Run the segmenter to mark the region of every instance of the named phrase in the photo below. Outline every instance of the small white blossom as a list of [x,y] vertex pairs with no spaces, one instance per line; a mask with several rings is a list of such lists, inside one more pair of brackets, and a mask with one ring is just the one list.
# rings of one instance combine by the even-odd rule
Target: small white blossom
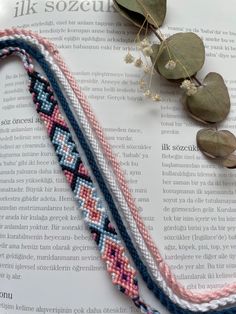
[[140,68],[141,66],[142,68],[143,62],[141,58],[137,58],[139,59],[136,59],[134,64],[135,66]]
[[150,97],[151,96],[151,92],[148,88],[143,95],[147,97]]
[[149,38],[145,38],[140,42],[138,44],[138,48],[142,51],[144,55],[150,57],[153,53],[152,45],[151,44],[149,40],[147,39]]
[[148,39],[149,38],[145,38],[140,42],[139,42],[138,46],[140,50],[143,50],[144,48],[151,47],[151,45]]
[[192,88],[191,88],[185,93],[189,96],[191,96],[196,94],[197,92],[197,87],[196,86],[192,86]]
[[174,70],[176,66],[176,62],[174,60],[170,60],[166,63],[165,68],[169,70]]
[[146,74],[151,73],[151,67],[147,65],[145,65],[143,70],[144,70],[145,75]]
[[132,63],[133,63],[133,62],[135,59],[130,52],[128,52],[125,57],[124,60],[127,64]]
[[148,47],[147,47],[143,49],[143,54],[148,57],[150,57],[153,53],[153,49],[150,47],[152,46]]
[[147,83],[143,80],[141,79],[139,82],[140,89],[144,89],[146,87]]
[[190,80],[186,79],[182,82],[182,83],[180,87],[181,88],[185,90],[188,90],[191,86],[192,82]]
[[158,94],[156,94],[152,96],[152,100],[155,101],[160,101],[161,99],[160,95]]
[[186,94],[189,96],[191,96],[197,93],[197,86],[191,81],[187,79],[185,79],[182,83],[180,87],[181,88],[184,90],[185,90]]

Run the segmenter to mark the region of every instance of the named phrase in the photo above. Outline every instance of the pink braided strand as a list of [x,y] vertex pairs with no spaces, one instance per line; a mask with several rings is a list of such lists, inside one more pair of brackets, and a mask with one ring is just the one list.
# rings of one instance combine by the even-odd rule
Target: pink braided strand
[[181,297],[191,302],[198,303],[207,302],[234,294],[236,290],[236,283],[230,284],[220,289],[208,292],[198,293],[194,293],[186,289],[178,282],[168,266],[163,259],[159,251],[151,237],[139,213],[129,189],[122,170],[119,163],[114,155],[96,118],[85,96],[77,84],[75,79],[64,62],[57,49],[50,41],[29,30],[13,28],[0,31],[0,36],[22,35],[29,36],[37,39],[40,44],[44,45],[53,56],[61,70],[62,70],[76,96],[80,102],[83,109],[101,145],[106,157],[110,162],[113,168],[122,192],[133,216],[138,228],[144,239],[150,251],[155,258],[160,272],[172,290]]

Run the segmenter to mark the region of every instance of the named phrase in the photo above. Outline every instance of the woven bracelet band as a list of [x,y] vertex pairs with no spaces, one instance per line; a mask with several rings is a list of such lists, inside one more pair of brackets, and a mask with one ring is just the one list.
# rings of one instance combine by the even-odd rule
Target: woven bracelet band
[[[174,306],[173,306],[167,302],[163,300],[163,296],[162,295],[161,300],[166,306],[167,304],[167,306],[171,312],[180,313],[184,313],[188,312],[189,314],[189,311],[183,311],[182,309],[178,309],[178,307]],[[233,308],[234,309],[222,310],[224,311],[219,311],[219,313],[227,313],[225,312],[231,313],[229,312],[233,313],[235,309]],[[38,61],[42,61],[43,58],[41,56]],[[9,42],[6,44],[10,44]]]
[[117,234],[108,217],[87,170],[83,163],[67,126],[66,122],[61,113],[56,99],[48,81],[36,71],[28,54],[23,49],[10,47],[0,51],[0,60],[12,55],[20,56],[29,78],[29,90],[32,96],[37,111],[47,130],[48,135],[52,143],[62,170],[74,194],[76,200],[79,206],[82,210],[84,220],[88,226],[93,238],[97,245],[102,258],[106,264],[108,272],[111,274],[112,281],[118,288],[123,293],[128,296],[143,313],[160,313],[154,310],[142,301],[139,295],[138,286],[138,282],[136,278],[136,272],[130,264],[128,259],[124,253],[124,249],[119,240]]

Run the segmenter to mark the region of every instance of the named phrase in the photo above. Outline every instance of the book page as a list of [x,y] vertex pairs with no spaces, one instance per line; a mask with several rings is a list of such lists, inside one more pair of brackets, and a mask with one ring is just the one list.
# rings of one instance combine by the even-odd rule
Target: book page
[[[235,171],[224,169],[209,161],[198,151],[195,140],[196,134],[202,126],[191,119],[185,112],[181,103],[181,93],[177,86],[154,76],[152,86],[161,96],[161,102],[155,103],[147,100],[140,91],[138,82],[143,76],[142,71],[131,65],[126,65],[123,59],[129,49],[138,57],[134,42],[137,30],[115,12],[110,1],[73,1],[74,5],[66,1],[2,1],[0,5],[1,27],[22,27],[36,31],[54,42],[88,98],[121,164],[141,214],[160,251],[180,282],[189,289],[196,290],[214,289],[234,281],[236,276],[235,267]],[[132,313],[136,311],[130,302],[113,287],[103,264],[78,211],[71,192],[61,172],[52,148],[43,127],[39,121],[27,89],[27,78],[20,62],[15,59],[1,64],[0,97],[1,101],[0,116],[0,240],[0,289],[1,293],[0,308],[4,314],[21,312],[38,313]],[[205,40],[207,55],[205,65],[198,77],[202,80],[209,71],[219,72],[225,79],[231,95],[232,106],[230,115],[222,127],[235,132],[235,100],[236,81],[233,70],[236,64],[236,49],[235,8],[233,0],[228,0],[228,5],[223,8],[221,2],[208,0],[207,4],[202,0],[198,4],[185,0],[170,0],[163,32],[167,36],[177,32],[194,31]],[[165,312],[142,284],[142,289],[153,305]],[[219,22],[218,15],[227,17]]]

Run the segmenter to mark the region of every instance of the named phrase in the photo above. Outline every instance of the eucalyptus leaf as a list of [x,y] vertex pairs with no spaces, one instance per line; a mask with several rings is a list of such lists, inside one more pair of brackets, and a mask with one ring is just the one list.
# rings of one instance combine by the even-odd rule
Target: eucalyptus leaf
[[224,158],[228,156],[235,151],[236,147],[236,139],[234,135],[230,132],[226,130],[216,131],[218,130],[210,129],[201,129],[197,134],[197,143],[200,150],[209,157],[214,158]]
[[157,60],[158,56],[158,52],[160,51],[160,45],[158,44],[154,44],[150,47],[152,47],[153,53],[150,57],[151,57],[151,60],[153,64],[155,61],[155,57]]
[[140,28],[144,22],[145,19],[144,19],[143,15],[139,14],[140,13],[133,12],[129,10],[124,7],[119,5],[116,1],[117,0],[114,0],[113,3],[114,7],[120,15],[121,15],[125,18],[130,22],[136,26]]
[[225,159],[222,161],[222,165],[227,168],[231,169],[235,169],[236,167],[236,155],[232,154],[230,155]]
[[151,26],[152,24],[156,28],[162,25],[166,15],[166,0],[113,0],[114,7],[116,8],[118,12],[130,21],[137,26],[141,27],[141,25],[145,22],[145,18]]
[[[157,59],[155,64],[155,68],[161,75],[167,79],[172,80],[178,80],[188,78],[192,76],[201,69],[204,63],[205,59],[205,50],[204,45],[200,37],[195,34],[191,32],[186,33],[177,33],[171,36],[162,42],[160,48],[158,52],[158,59],[153,56],[153,60]],[[176,67],[171,70],[166,68],[166,64],[171,60],[172,60],[176,63]]]
[[117,2],[118,5],[121,6],[130,11],[138,13],[143,15],[143,11],[139,4],[137,0],[116,0],[113,2]]
[[185,99],[186,103],[186,107],[194,118],[201,121],[214,123],[223,121],[229,113],[230,109],[230,99],[229,95],[228,90],[221,75],[217,73],[211,72],[206,77],[203,82],[203,86],[199,86],[197,93]]
[[147,17],[148,22],[154,26],[156,28],[160,27],[162,25],[166,15],[166,0],[137,0],[137,1],[140,5],[141,6],[145,16]]

